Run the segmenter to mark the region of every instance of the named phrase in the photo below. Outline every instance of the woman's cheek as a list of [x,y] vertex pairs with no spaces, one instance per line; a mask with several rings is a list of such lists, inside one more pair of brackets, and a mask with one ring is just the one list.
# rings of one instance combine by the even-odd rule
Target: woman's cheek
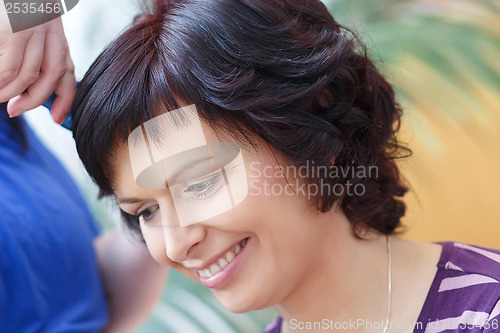
[[159,228],[141,228],[141,231],[149,251],[154,260],[161,264],[168,264],[172,261],[168,257],[166,253],[166,249],[164,236],[161,227]]
[[277,196],[283,194],[284,189],[287,185],[280,166],[258,161],[260,162],[253,162],[248,165],[247,164],[248,185],[248,195],[251,197],[259,197],[266,196],[264,197]]

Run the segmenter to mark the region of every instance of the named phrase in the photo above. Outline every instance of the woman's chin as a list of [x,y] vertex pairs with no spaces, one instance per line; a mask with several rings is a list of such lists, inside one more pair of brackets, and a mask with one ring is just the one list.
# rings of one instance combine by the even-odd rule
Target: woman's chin
[[214,296],[220,304],[230,312],[238,314],[245,313],[250,311],[257,310],[264,308],[258,305],[256,301],[258,300],[254,297],[236,297],[232,294],[219,295],[216,291],[212,291]]

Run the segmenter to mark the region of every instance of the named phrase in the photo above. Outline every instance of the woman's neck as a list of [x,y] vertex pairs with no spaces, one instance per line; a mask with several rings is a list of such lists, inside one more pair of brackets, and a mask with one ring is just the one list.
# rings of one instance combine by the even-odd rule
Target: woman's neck
[[[386,236],[371,234],[366,235],[367,240],[360,240],[353,236],[349,223],[344,214],[337,212],[320,217],[328,220],[318,222],[325,223],[325,234],[320,252],[312,254],[311,258],[316,264],[310,265],[312,269],[295,289],[275,307],[284,319],[283,332],[300,332],[302,327],[304,331],[311,331],[308,325],[327,325],[328,329],[337,327],[342,331],[364,331],[360,321],[378,323],[385,321],[387,312],[388,282],[388,262]],[[311,327],[316,330],[327,328],[324,326]]]

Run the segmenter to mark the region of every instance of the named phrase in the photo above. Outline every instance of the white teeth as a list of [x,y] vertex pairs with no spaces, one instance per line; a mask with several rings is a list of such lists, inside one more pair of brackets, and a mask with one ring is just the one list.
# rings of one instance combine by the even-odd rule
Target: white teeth
[[204,277],[209,278],[207,277],[211,277],[213,276],[209,269],[205,269],[199,272],[203,272]]
[[227,260],[223,258],[220,258],[218,262],[219,266],[222,268],[223,268],[229,264]]
[[228,251],[226,254],[226,259],[228,262],[229,263],[235,258],[235,254],[231,251]]
[[241,243],[236,245],[234,251],[227,251],[224,257],[220,258],[216,263],[212,264],[208,269],[198,270],[198,273],[201,278],[210,278],[219,272],[225,267],[240,253],[242,249],[247,243],[247,239],[244,239]]
[[211,270],[212,275],[214,275],[220,271],[221,270],[220,266],[216,264],[212,264],[210,267],[210,272]]

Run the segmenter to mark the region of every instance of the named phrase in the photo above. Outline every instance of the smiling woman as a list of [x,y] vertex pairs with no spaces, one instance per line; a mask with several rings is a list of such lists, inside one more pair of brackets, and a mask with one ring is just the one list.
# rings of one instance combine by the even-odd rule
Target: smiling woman
[[[401,199],[407,191],[394,160],[409,153],[396,139],[401,113],[392,88],[367,57],[363,46],[352,33],[337,23],[320,1],[279,0],[188,0],[184,1],[157,1],[154,11],[138,16],[132,25],[104,50],[81,82],[73,109],[73,131],[80,157],[103,194],[115,196],[131,228],[141,233],[154,260],[173,266],[212,290],[216,298],[230,311],[243,312],[275,306],[281,315],[267,330],[274,332],[307,329],[293,323],[317,323],[326,317],[331,325],[357,322],[343,331],[422,332],[444,322],[439,330],[460,330],[462,324],[490,324],[500,319],[500,253],[457,243],[429,244],[404,241],[395,236],[406,208]],[[454,305],[442,308],[452,300]]]

